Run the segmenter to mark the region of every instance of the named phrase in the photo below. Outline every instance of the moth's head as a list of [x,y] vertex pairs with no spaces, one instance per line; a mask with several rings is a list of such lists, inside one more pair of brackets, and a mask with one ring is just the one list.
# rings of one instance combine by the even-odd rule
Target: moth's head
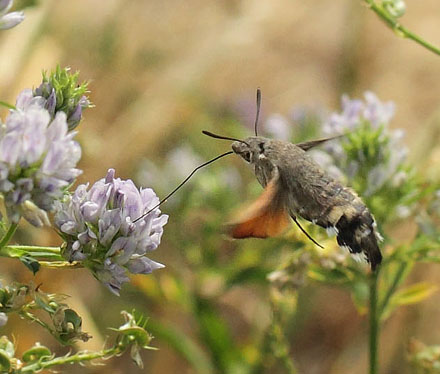
[[240,156],[247,162],[255,163],[256,161],[264,151],[266,143],[269,139],[264,138],[256,136],[257,137],[249,137],[242,141],[234,141],[232,144],[232,148],[233,152]]

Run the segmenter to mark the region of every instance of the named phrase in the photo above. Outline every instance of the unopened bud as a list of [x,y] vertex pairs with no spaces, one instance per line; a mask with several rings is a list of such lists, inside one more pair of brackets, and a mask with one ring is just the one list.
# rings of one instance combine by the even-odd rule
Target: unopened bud
[[34,204],[31,200],[27,200],[21,205],[22,209],[22,215],[28,222],[37,227],[41,227],[44,225],[50,226],[50,221],[49,221],[47,213]]
[[384,0],[382,4],[383,4],[384,9],[392,16],[396,18],[400,18],[401,17],[405,14],[406,10],[406,5],[404,1],[402,0]]

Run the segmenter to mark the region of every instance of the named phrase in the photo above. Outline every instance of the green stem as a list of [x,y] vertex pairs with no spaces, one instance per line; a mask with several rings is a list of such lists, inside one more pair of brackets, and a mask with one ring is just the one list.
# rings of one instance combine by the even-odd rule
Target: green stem
[[15,223],[11,224],[8,230],[0,242],[0,250],[4,248],[7,245],[14,234],[18,226],[18,223]]
[[43,252],[47,253],[60,254],[60,247],[50,247],[40,246],[20,245],[10,245],[7,247],[13,250],[20,250],[28,252]]
[[20,317],[24,318],[22,319],[27,319],[30,321],[38,324],[44,328],[49,331],[49,333],[56,338],[57,338],[57,336],[49,325],[44,322],[36,317],[31,313],[27,311],[22,311],[18,313]]
[[405,275],[408,264],[407,262],[402,262],[399,267],[390,286],[387,291],[379,308],[380,315],[381,317],[383,313],[387,307],[391,298],[395,292],[397,288],[401,282],[403,276]]
[[56,261],[50,260],[52,261],[38,261],[41,266],[44,267],[54,269],[61,269],[59,268],[70,269],[82,268],[84,267],[81,262]]
[[111,348],[107,349],[97,352],[88,352],[78,353],[74,355],[70,356],[57,357],[51,360],[45,361],[39,361],[35,363],[22,367],[19,371],[19,373],[33,373],[37,371],[59,365],[78,363],[111,356],[121,354],[120,349],[116,347]]
[[[5,246],[2,248],[0,247],[0,257],[16,258],[20,258],[27,255],[39,261],[44,261],[55,262],[58,264],[54,267],[60,267],[59,264],[60,262],[64,262],[71,268],[71,264],[65,261],[65,259],[61,256],[60,249],[55,247],[26,246],[14,245],[9,246]],[[48,265],[41,263],[44,266],[48,267]]]
[[378,336],[380,324],[379,318],[378,307],[378,302],[377,291],[378,285],[379,269],[371,274],[370,282],[369,303],[370,306],[369,311],[369,357],[370,367],[369,374],[378,374]]
[[0,106],[3,106],[9,109],[17,110],[16,109],[16,107],[15,106],[3,101],[0,101]]
[[419,36],[415,34],[403,26],[382,7],[382,5],[377,4],[375,0],[362,0],[367,3],[371,10],[373,10],[378,16],[381,19],[394,31],[405,38],[407,38],[421,45],[435,54],[440,55],[440,48],[428,42]]
[[277,359],[279,359],[285,370],[289,374],[297,374],[298,372],[290,355],[289,348],[289,344],[284,334],[284,330],[280,324],[275,320],[273,320],[271,328],[271,337],[273,346],[272,351]]
[[[17,258],[19,259],[24,256],[30,256],[39,262],[39,264],[43,267],[55,269],[65,268],[71,269],[84,267],[81,263],[76,261],[72,262],[66,261],[64,257],[61,255],[61,251],[59,247],[46,247],[40,246],[18,245],[12,245],[8,246],[0,247],[0,257]],[[8,242],[7,237],[12,235],[6,235],[2,241]]]

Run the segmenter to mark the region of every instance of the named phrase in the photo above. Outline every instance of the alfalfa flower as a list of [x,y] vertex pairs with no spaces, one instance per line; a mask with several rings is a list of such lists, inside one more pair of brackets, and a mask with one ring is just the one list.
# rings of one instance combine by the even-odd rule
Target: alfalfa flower
[[65,113],[59,112],[52,121],[47,110],[42,108],[37,102],[27,105],[20,109],[11,111],[0,131],[0,192],[3,196],[6,209],[9,218],[13,223],[17,223],[21,216],[37,227],[48,222],[46,213],[54,208],[54,201],[62,197],[66,188],[72,183],[81,172],[76,166],[81,156],[81,149],[78,143],[73,140],[76,132],[69,132]]
[[123,180],[114,177],[115,170],[110,169],[106,177],[98,181],[88,190],[88,185],[79,185],[72,196],[66,196],[63,202],[57,202],[57,212],[55,216],[55,224],[66,243],[63,249],[63,256],[69,261],[80,261],[83,265],[91,270],[94,276],[110,289],[114,293],[119,295],[122,284],[129,281],[127,273],[140,274],[147,274],[157,269],[165,266],[148,258],[147,254],[157,248],[160,242],[163,231],[163,226],[167,223],[168,215],[161,215],[160,209],[155,209],[141,219],[137,219],[154,207],[160,201],[152,189],[137,189],[132,180]]
[[24,20],[24,13],[20,11],[8,13],[13,4],[13,0],[0,0],[0,30],[4,30],[9,29],[14,27],[20,23]]
[[[373,92],[365,92],[364,100],[352,99],[345,95],[342,98],[342,111],[332,113],[322,125],[323,136],[345,135],[339,139],[331,141],[324,145],[324,148],[333,160],[334,166],[340,169],[349,184],[366,199],[373,211],[381,218],[389,217],[393,215],[401,217],[410,214],[411,210],[409,207],[416,191],[413,175],[406,163],[406,159],[408,151],[402,142],[404,133],[401,129],[391,130],[389,124],[394,115],[395,109],[393,102],[381,102]],[[319,151],[314,152],[320,157]],[[387,200],[387,205],[382,203]]]
[[389,131],[388,126],[394,114],[395,108],[392,102],[382,103],[373,92],[365,92],[365,100],[351,99],[345,94],[342,98],[342,111],[338,113],[332,113],[324,123],[322,129],[325,136],[330,136],[338,134],[345,134],[346,136],[337,141],[328,142],[325,146],[326,151],[332,156],[337,167],[341,168],[350,180],[362,178],[365,183],[357,191],[368,196],[374,193],[399,172],[408,150],[401,142],[403,135],[402,130]]
[[88,90],[87,91],[88,82],[78,83],[79,72],[71,73],[68,67],[61,69],[59,65],[57,68],[49,74],[43,71],[43,81],[36,89],[26,89],[21,92],[17,99],[16,107],[23,110],[30,106],[38,106],[47,109],[53,120],[58,112],[64,112],[67,117],[67,122],[69,131],[75,129],[81,121],[83,110],[92,106],[87,96]]

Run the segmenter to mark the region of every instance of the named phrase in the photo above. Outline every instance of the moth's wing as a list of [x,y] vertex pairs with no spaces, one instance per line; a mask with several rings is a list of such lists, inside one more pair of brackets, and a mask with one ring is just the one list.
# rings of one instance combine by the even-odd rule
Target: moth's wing
[[290,218],[287,212],[278,176],[276,176],[269,182],[261,195],[246,209],[239,215],[238,219],[229,225],[229,229],[230,235],[234,238],[247,238],[251,237],[260,238],[264,238],[279,235],[290,225]]
[[344,135],[340,135],[332,137],[321,139],[310,141],[299,143],[295,145],[297,146],[305,151],[307,151],[310,149],[320,145],[325,142],[332,140],[337,139],[346,135],[347,134],[342,134]]

